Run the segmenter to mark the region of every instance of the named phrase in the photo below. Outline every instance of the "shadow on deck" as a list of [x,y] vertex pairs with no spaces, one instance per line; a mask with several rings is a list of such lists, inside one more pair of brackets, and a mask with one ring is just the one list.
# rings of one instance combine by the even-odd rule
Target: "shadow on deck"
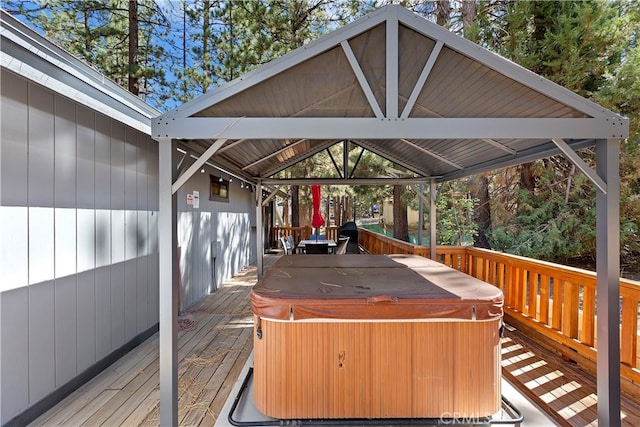
[[[220,289],[189,309],[188,319],[179,334],[179,423],[186,426],[210,426],[214,425],[252,350],[253,320],[249,305],[249,293],[257,278],[257,270],[254,264],[224,284]],[[158,333],[150,338],[33,422],[33,426],[80,425],[95,426],[99,425],[154,426],[159,425],[158,402],[159,398],[158,351]],[[503,339],[502,360],[504,377],[560,425],[575,426],[597,425],[596,394],[595,378],[539,346],[515,329],[509,327]],[[625,399],[623,403],[623,426],[640,426],[640,411],[635,403]],[[268,254],[264,259],[265,269],[273,264],[280,255]]]

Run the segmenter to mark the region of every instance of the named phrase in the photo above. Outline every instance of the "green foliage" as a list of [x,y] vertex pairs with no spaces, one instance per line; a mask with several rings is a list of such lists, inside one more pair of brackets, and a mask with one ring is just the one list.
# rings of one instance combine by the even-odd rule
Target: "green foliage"
[[[513,222],[497,226],[489,236],[494,249],[529,257],[552,261],[565,261],[570,258],[591,255],[595,248],[595,194],[593,187],[584,175],[558,172],[558,165],[546,161],[546,166],[539,177],[535,192],[532,194],[525,190],[519,190],[517,210]],[[569,192],[567,198],[567,185],[570,185]]]
[[475,236],[477,236],[478,226],[473,220],[474,201],[469,195],[467,187],[467,183],[463,180],[443,183],[439,191],[436,207],[437,217],[437,244],[459,246],[471,244]]

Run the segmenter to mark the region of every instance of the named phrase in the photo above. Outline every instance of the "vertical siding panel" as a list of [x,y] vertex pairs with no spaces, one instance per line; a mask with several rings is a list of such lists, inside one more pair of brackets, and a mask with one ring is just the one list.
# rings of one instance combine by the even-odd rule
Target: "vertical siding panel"
[[148,312],[147,310],[148,318],[148,325],[149,327],[158,323],[159,321],[159,285],[158,287],[159,279],[159,257],[156,251],[149,256],[148,269],[148,281],[149,285],[148,290]]
[[78,155],[76,177],[77,175],[78,239],[78,269],[76,298],[77,340],[76,350],[77,358],[76,367],[77,373],[83,372],[96,362],[96,303],[95,276],[96,258],[95,254],[96,246],[96,231],[95,210],[96,188],[95,182],[96,164],[95,152],[96,126],[96,113],[83,106],[77,106],[77,151]]
[[0,206],[0,276],[2,279],[0,282],[0,292],[21,287],[28,285],[28,207]]
[[55,96],[55,129],[54,133],[55,141],[55,206],[58,208],[76,208],[76,161],[77,156],[76,135],[76,116],[74,103],[65,98],[60,96]]
[[77,271],[80,272],[91,270],[95,268],[95,231],[96,227],[95,220],[95,209],[77,209]]
[[95,338],[96,342],[96,360],[100,360],[106,356],[111,352],[111,277],[110,272],[111,268],[107,266],[95,269],[95,296],[96,314],[95,312],[96,326]]
[[138,243],[138,256],[143,256],[148,254],[148,230],[146,220],[146,212],[148,209],[148,191],[147,187],[148,159],[148,137],[139,132],[137,146],[137,157],[136,172],[137,204],[136,208],[141,214],[145,212],[144,216],[139,215],[138,220],[138,224],[140,240]]
[[28,327],[29,349],[29,400],[30,404],[37,402],[55,389],[55,379],[54,304],[54,285],[52,280],[41,284],[34,285],[29,288],[29,307],[27,311],[29,315]]
[[124,141],[125,133],[124,126],[116,122],[112,122],[111,153],[111,174],[110,172],[111,184],[110,188],[111,196],[111,239],[112,257],[111,261],[113,264],[124,261],[125,257],[125,233],[124,220],[125,216],[124,189]]
[[2,120],[0,139],[0,203],[4,206],[26,206],[28,190],[28,147],[26,143],[28,136],[28,112],[27,103],[28,83],[23,79],[2,69],[1,74],[0,97],[0,111]]
[[82,209],[84,208],[95,209],[95,203],[95,113],[82,106],[76,106],[77,122],[77,172],[77,208]]
[[125,293],[124,298],[124,311],[125,333],[125,343],[137,335],[137,316],[136,312],[137,308],[137,260],[129,260],[124,262],[124,289]]
[[[96,213],[95,234],[96,245],[95,247],[96,267],[106,266],[111,264],[111,166],[111,121],[107,117],[97,114],[96,119],[95,152],[95,201]],[[96,284],[100,283],[96,280]]]
[[125,267],[124,263],[126,242],[125,207],[125,149],[126,127],[120,123],[112,120],[111,127],[111,196],[112,265],[110,271],[111,291],[111,349],[114,350],[125,344]]
[[54,142],[53,138],[54,130],[54,99],[52,93],[36,85],[29,84],[28,89],[28,112],[29,116],[28,143],[29,154],[28,167],[29,242],[29,283],[33,284],[53,279],[55,275],[54,254],[54,213],[53,209],[54,195]]
[[95,269],[77,274],[77,367],[78,373],[82,372],[92,365],[96,360],[96,340],[95,336],[96,328],[95,289]]
[[111,227],[111,211],[107,209],[96,209],[95,214],[95,263],[96,268],[111,265],[112,250],[111,243],[111,236],[112,232]]
[[126,127],[125,132],[124,161],[125,173],[124,189],[125,195],[125,209],[129,210],[133,210],[137,209],[137,135],[135,131]]
[[120,262],[112,265],[110,270],[111,290],[111,349],[114,350],[125,344],[125,273],[124,262]]
[[[111,157],[112,153],[111,136],[111,119],[101,114],[96,114],[95,150],[95,237],[96,241],[95,252],[96,265],[95,276],[95,359],[100,360],[109,354],[112,350],[111,289],[111,270],[109,266],[112,262],[111,194],[112,176],[112,170]],[[117,175],[113,179],[117,180]]]
[[111,123],[110,119],[100,114],[96,114],[95,119],[95,191],[95,209],[111,209],[111,143],[110,139],[111,127]]
[[0,114],[2,121],[0,136],[0,275],[0,292],[28,285],[28,211],[27,207],[28,184],[28,149],[27,140],[28,134],[27,81],[2,69],[0,80]]
[[54,208],[29,207],[29,284],[33,284],[53,279],[54,277]]
[[77,246],[76,235],[76,209],[70,208],[55,208],[55,245],[55,278],[58,278],[74,274],[76,273],[77,269],[76,244]]
[[137,334],[147,329],[147,323],[148,263],[147,256],[149,252],[149,247],[148,202],[147,176],[148,162],[147,156],[148,146],[148,137],[141,133],[137,133],[137,146],[136,178],[137,218],[137,269],[136,278],[137,302],[135,311],[137,316]]
[[95,113],[82,106],[77,106],[77,205],[78,211],[77,222],[77,264],[78,272],[87,271],[95,268],[95,139]]
[[69,276],[55,280],[55,321],[55,354],[56,376],[56,387],[63,385],[74,377],[77,373],[77,337],[76,302],[77,298],[76,287],[76,276]]
[[[158,200],[159,196],[158,191],[158,167],[159,169],[158,160],[158,143],[153,140],[149,141],[147,156],[148,154],[148,202],[149,210],[156,211],[159,209],[159,204]],[[201,197],[206,196],[201,194]]]
[[147,329],[147,298],[148,264],[148,260],[147,256],[142,256],[137,259],[136,263],[137,267],[136,279],[137,277],[137,305],[135,310],[137,329],[137,333],[141,333]]
[[54,191],[54,98],[52,93],[37,85],[29,84],[29,125],[28,129],[29,159],[29,182],[28,186],[29,196],[29,206],[36,207],[53,207]]
[[2,411],[1,420],[2,425],[29,405],[29,368],[27,355],[28,351],[28,287],[13,290],[0,293],[1,308],[0,313],[0,327],[2,343],[0,347],[1,355],[0,360],[1,364],[2,378],[0,394]]

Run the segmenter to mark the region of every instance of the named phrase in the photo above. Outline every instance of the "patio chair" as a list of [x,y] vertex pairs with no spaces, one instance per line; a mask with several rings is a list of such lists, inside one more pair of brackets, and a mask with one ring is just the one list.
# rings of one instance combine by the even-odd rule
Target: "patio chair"
[[347,246],[350,239],[349,237],[344,237],[340,236],[337,245],[335,249],[335,254],[338,255],[345,254],[347,250]]
[[290,236],[287,236],[287,240],[288,248],[291,252],[289,253],[294,254],[296,253],[296,245],[294,241],[294,239],[292,235],[288,235]]
[[306,254],[327,254],[329,253],[328,249],[329,249],[328,243],[315,243],[311,244],[306,244],[305,246],[305,250]]
[[283,250],[283,254],[286,255],[292,254],[292,248],[288,241],[283,237],[280,237],[279,240],[281,246]]

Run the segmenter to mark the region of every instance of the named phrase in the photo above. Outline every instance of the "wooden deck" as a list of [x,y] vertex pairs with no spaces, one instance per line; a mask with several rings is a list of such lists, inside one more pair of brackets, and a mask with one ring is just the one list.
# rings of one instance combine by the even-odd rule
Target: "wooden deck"
[[[252,266],[226,283],[217,291],[189,310],[193,323],[183,325],[194,329],[180,331],[179,339],[179,423],[185,426],[213,426],[252,349],[252,317],[249,306],[249,292],[256,280],[256,267]],[[157,426],[159,422],[158,408],[159,388],[158,361],[158,335],[156,334],[33,422],[33,426],[117,426]],[[597,424],[595,379],[576,367],[542,348],[516,330],[508,329],[503,340],[503,375],[541,408],[547,410],[559,425],[584,427]],[[623,405],[623,426],[640,426],[640,412],[636,402],[625,399]],[[273,264],[278,256],[265,256],[265,268]]]

